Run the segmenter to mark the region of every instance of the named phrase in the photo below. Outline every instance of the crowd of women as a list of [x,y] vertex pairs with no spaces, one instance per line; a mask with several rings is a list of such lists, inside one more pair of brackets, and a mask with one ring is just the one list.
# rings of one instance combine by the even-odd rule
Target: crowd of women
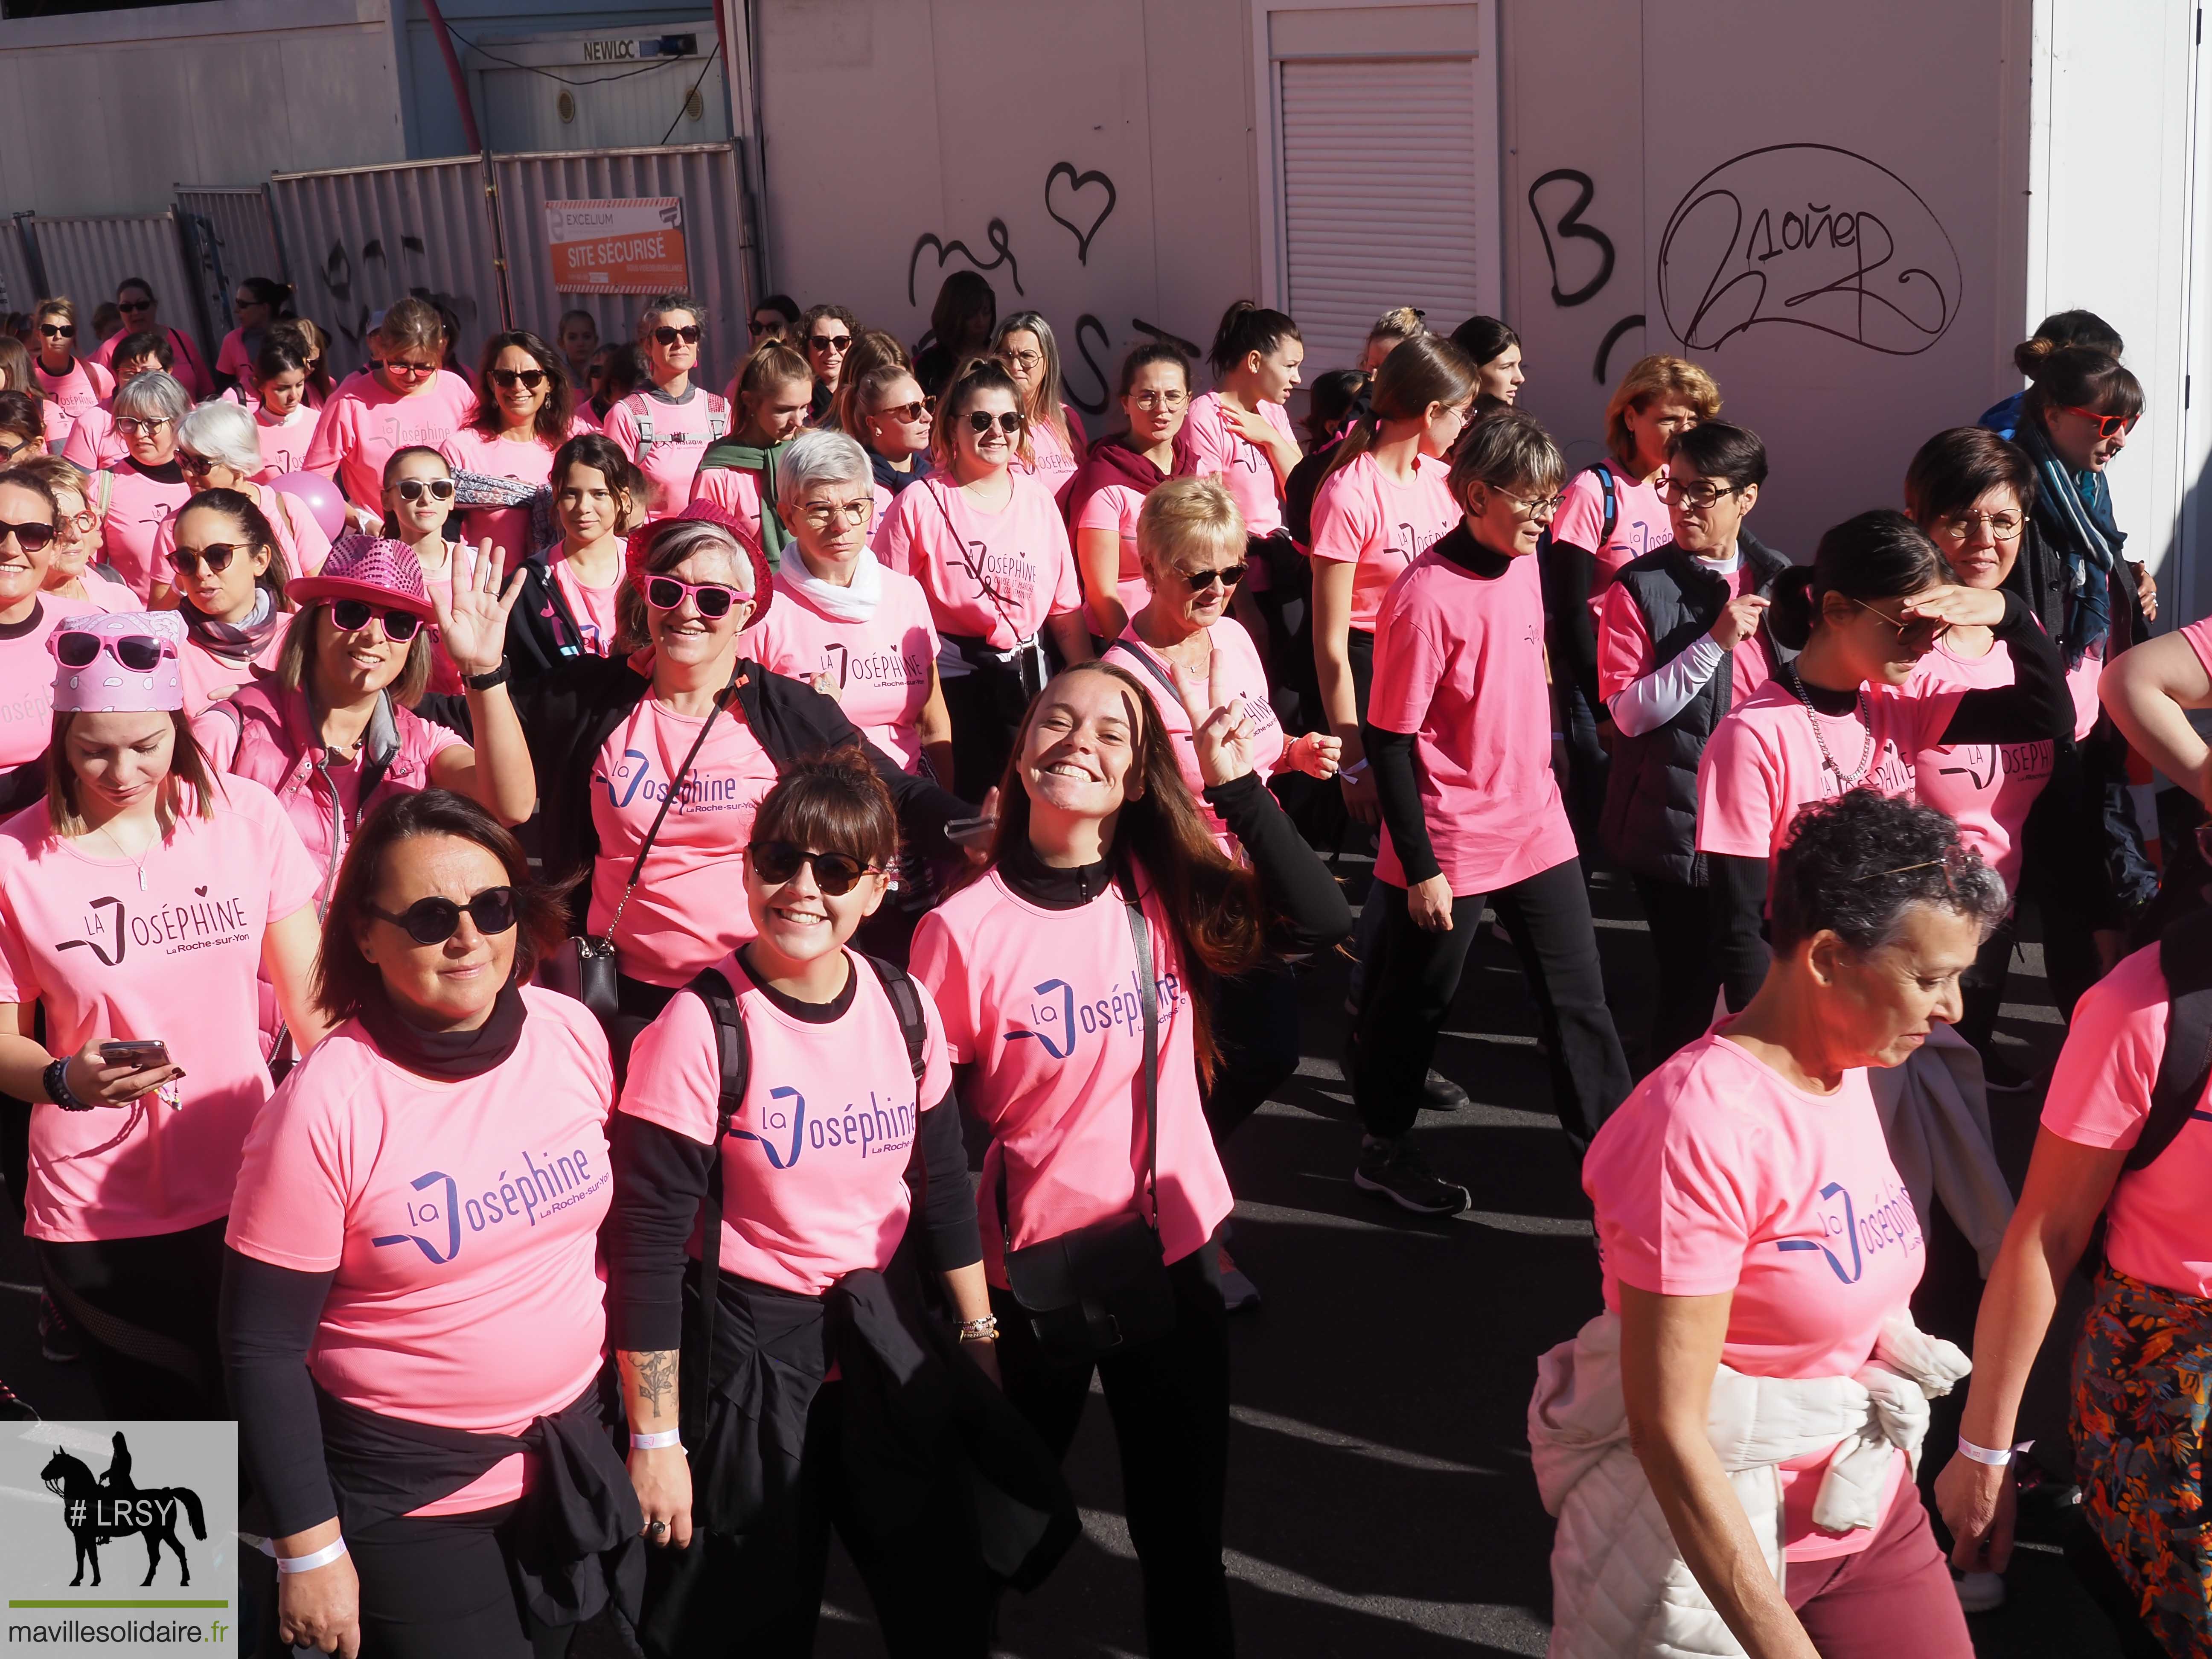
[[[1299,1064],[1297,974],[1337,944],[1351,957],[1351,1180],[1381,1202],[1441,1216],[1470,1203],[1413,1132],[1467,1096],[1432,1060],[1486,912],[1516,949],[1598,1229],[1606,1312],[1543,1360],[1529,1431],[1556,1544],[1557,1651],[1954,1655],[2010,1548],[2014,1419],[2067,1273],[2101,1250],[2074,1421],[2084,1504],[2117,1584],[2171,1653],[2212,1643],[2212,1560],[2195,1540],[2204,1412],[2173,1413],[2212,1340],[2196,1176],[2212,994],[2199,856],[2169,846],[2163,891],[2131,806],[2129,749],[2204,793],[2212,624],[2145,641],[2156,592],[2116,528],[2103,474],[2142,408],[2117,336],[2086,312],[2054,316],[2018,352],[2027,392],[1944,431],[1796,562],[1753,534],[1768,456],[1699,367],[1647,356],[1611,398],[1602,459],[1577,472],[1525,412],[1521,343],[1493,318],[1437,334],[1411,309],[1383,313],[1359,364],[1314,377],[1290,316],[1240,301],[1198,366],[1158,343],[1121,365],[1116,430],[1093,438],[1064,397],[1054,329],[955,272],[916,350],[837,306],[763,301],[729,383],[701,383],[705,307],[662,295],[609,347],[586,313],[484,340],[468,373],[453,318],[410,298],[376,319],[367,367],[337,382],[281,285],[249,280],[212,368],[134,279],[96,352],[68,298],[43,300],[0,353],[0,1061],[9,1181],[42,1265],[46,1352],[83,1361],[116,1417],[237,1416],[269,1638],[347,1655],[553,1654],[602,1614],[653,1654],[811,1651],[832,1532],[857,1565],[893,1653],[987,1652],[998,1596],[1042,1582],[1078,1531],[1060,1464],[1094,1386],[1112,1413],[1152,1653],[1226,1654],[1227,1317],[1261,1293],[1230,1256],[1221,1146]],[[2027,1085],[1995,1044],[2025,898],[2070,1034],[1971,1346],[1981,1364],[1939,1485],[1955,1582],[1913,1479],[1936,1395],[1967,1375],[1966,1329],[1912,1317],[1939,1229],[1893,1157],[1869,1077],[1944,1048],[1992,1091]],[[1601,972],[1586,874],[1601,862],[1632,878],[1660,973],[1652,1025],[1623,1042]],[[1375,875],[1357,921],[1324,858],[1373,843]]]

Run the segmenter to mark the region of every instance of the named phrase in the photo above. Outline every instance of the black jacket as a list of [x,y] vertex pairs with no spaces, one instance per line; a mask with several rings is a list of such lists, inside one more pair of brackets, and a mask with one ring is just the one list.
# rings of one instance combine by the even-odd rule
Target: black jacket
[[559,549],[548,547],[527,556],[521,566],[521,592],[507,620],[506,649],[512,675],[516,682],[535,679],[556,665],[589,656],[580,623],[552,574],[551,561]]

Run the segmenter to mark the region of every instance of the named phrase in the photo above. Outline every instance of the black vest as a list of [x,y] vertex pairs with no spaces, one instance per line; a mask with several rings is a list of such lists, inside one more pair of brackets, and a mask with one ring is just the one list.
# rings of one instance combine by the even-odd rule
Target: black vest
[[[1696,848],[1697,775],[1701,753],[1717,725],[1732,707],[1732,652],[1692,700],[1667,723],[1640,736],[1616,733],[1600,829],[1607,851],[1623,868],[1636,873],[1701,886],[1705,872]],[[1686,552],[1670,544],[1628,562],[1613,578],[1637,605],[1654,646],[1654,664],[1667,664],[1711,629],[1729,599],[1727,581]],[[1747,533],[1739,533],[1738,551],[1751,573],[1746,592],[1766,596],[1790,562]],[[1758,635],[1773,665],[1778,649],[1763,623]]]

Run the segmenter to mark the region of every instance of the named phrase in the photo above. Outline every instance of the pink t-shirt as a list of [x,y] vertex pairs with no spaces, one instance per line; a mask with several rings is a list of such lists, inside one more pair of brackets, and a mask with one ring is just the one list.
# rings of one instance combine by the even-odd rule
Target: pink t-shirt
[[1449,467],[1442,459],[1417,455],[1414,482],[1402,485],[1384,475],[1371,453],[1364,453],[1322,483],[1312,504],[1312,559],[1355,565],[1349,626],[1372,633],[1384,593],[1411,562],[1462,521],[1462,514],[1447,487]]
[[[178,328],[170,326],[164,329],[173,357],[173,366],[168,371],[182,386],[196,403],[215,395],[216,386],[194,340]],[[137,329],[125,329],[102,341],[91,355],[93,362],[112,373],[114,353]]]
[[88,481],[88,504],[96,513],[103,510],[102,544],[104,560],[143,600],[149,596],[155,580],[162,574],[156,561],[155,539],[169,514],[190,498],[191,488],[179,477],[173,483],[149,474],[128,459]]
[[1137,525],[1146,497],[1145,493],[1126,484],[1110,483],[1095,490],[1085,503],[1076,527],[1079,538],[1083,531],[1107,531],[1116,536],[1119,551],[1115,592],[1126,616],[1133,617],[1150,602],[1151,587],[1143,573],[1136,543]]
[[1050,911],[1018,896],[994,870],[923,917],[913,940],[913,972],[934,997],[954,1062],[974,1067],[964,1100],[994,1135],[977,1194],[983,1252],[991,1282],[1005,1285],[996,1187],[1005,1170],[1015,1247],[1141,1210],[1146,1159],[1139,1073],[1144,1048],[1138,973],[1153,974],[1158,1021],[1157,1104],[1158,1226],[1166,1261],[1175,1262],[1206,1243],[1234,1204],[1200,1103],[1190,1007],[1179,962],[1155,893],[1142,890],[1154,960],[1142,968],[1135,962],[1125,902],[1114,886],[1079,908]]
[[1010,474],[1012,490],[1006,507],[994,514],[978,507],[969,492],[945,481],[923,480],[902,491],[878,531],[873,550],[890,568],[913,576],[927,593],[939,634],[983,639],[993,649],[1008,650],[1036,635],[1048,617],[1078,611],[1081,594],[1067,531],[1050,493],[1037,481],[1018,472]]
[[[1515,557],[1496,578],[1481,577],[1432,548],[1409,565],[1384,598],[1375,629],[1379,641],[1367,719],[1378,730],[1413,734],[1424,816],[1439,868],[1455,897],[1489,893],[1575,858],[1576,846],[1552,767],[1549,688],[1545,678],[1543,599],[1534,557]],[[1376,879],[1404,888],[1408,881],[1386,825],[1376,867]]]
[[[1596,645],[1596,667],[1601,698],[1608,702],[1633,681],[1648,676],[1660,668],[1644,614],[1626,589],[1610,585],[1604,594]],[[1738,642],[1730,653],[1730,710],[1740,708],[1771,678],[1767,650],[1756,631]],[[1725,576],[1730,599],[1741,596],[1752,574],[1749,566],[1740,559],[1735,570]]]
[[[1217,688],[1224,702],[1240,702],[1251,730],[1254,771],[1264,778],[1282,769],[1286,752],[1286,737],[1269,700],[1265,666],[1247,630],[1234,618],[1224,616],[1207,629],[1214,659],[1206,682]],[[1168,662],[1142,642],[1133,626],[1124,629],[1105,659],[1131,671],[1151,695],[1171,741],[1183,781],[1224,850],[1237,857],[1242,850],[1222,820],[1204,799],[1204,780],[1197,762],[1191,720]]]
[[[1192,401],[1185,428],[1186,465],[1178,471],[1199,477],[1218,476],[1240,507],[1249,535],[1267,536],[1283,525],[1280,490],[1268,453],[1243,439],[1226,416],[1218,392],[1208,392]],[[1287,413],[1279,404],[1261,402],[1258,414],[1285,437],[1296,440]]]
[[[1962,692],[1933,688],[1916,696],[1869,686],[1862,702],[1871,725],[1855,712],[1839,716],[1816,713],[1799,700],[1786,679],[1777,677],[1719,723],[1705,748],[1698,766],[1697,849],[1704,853],[1772,860],[1788,842],[1790,823],[1803,805],[1838,797],[1853,787],[1870,787],[1888,797],[1912,797],[1915,789],[1914,759],[1948,728]],[[1841,773],[1828,765],[1820,740]]]
[[44,1003],[49,1051],[70,1055],[90,1039],[162,1038],[187,1077],[130,1107],[75,1113],[44,1103],[33,1106],[26,1232],[53,1243],[143,1237],[188,1230],[228,1213],[245,1134],[270,1089],[259,1041],[258,979],[265,928],[312,902],[318,876],[280,805],[266,790],[245,779],[222,779],[211,820],[191,812],[141,862],[116,854],[101,836],[64,839],[52,834],[46,804],[39,802],[0,825],[0,1001]]
[[[647,483],[648,521],[675,514],[690,500],[700,462],[710,445],[733,429],[729,404],[696,384],[689,387],[682,401],[672,401],[657,391],[635,392],[611,408],[602,430],[644,471]],[[643,426],[650,424],[653,436],[649,448],[644,442]]]
[[1050,428],[1041,423],[1031,424],[1030,434],[1035,460],[1033,465],[1016,462],[1017,470],[1038,479],[1050,490],[1056,503],[1064,506],[1088,446],[1080,418],[1075,410],[1063,404],[1061,412],[1068,428],[1069,443],[1064,444]]
[[304,469],[307,453],[319,426],[319,410],[304,399],[281,422],[270,415],[264,404],[255,407],[256,435],[264,466],[255,476],[256,482],[270,483],[277,477]]
[[[246,1141],[226,1241],[242,1254],[293,1272],[335,1274],[307,1359],[314,1380],[337,1399],[386,1416],[474,1432],[513,1435],[580,1395],[600,1366],[605,1339],[604,1285],[595,1265],[598,1231],[612,1199],[606,1127],[614,1091],[607,1043],[595,1020],[573,1000],[525,985],[526,1015],[514,1054],[490,1073],[455,1083],[426,1079],[380,1055],[357,1020],[343,1024],[294,1071]],[[465,1513],[513,1501],[524,1491],[525,1455],[516,1453],[461,1490],[412,1511],[419,1515]]]
[[[620,972],[653,984],[679,987],[754,935],[736,859],[748,842],[757,805],[776,780],[775,764],[732,704],[715,721],[653,845],[637,887],[623,908],[615,942]],[[705,718],[678,715],[647,695],[617,727],[602,749],[592,778],[592,817],[600,843],[593,870],[589,921],[592,933],[605,937],[638,851]]]
[[1658,490],[1666,479],[1666,468],[1647,482],[1632,481],[1615,463],[1603,462],[1614,484],[1616,518],[1611,536],[1604,536],[1604,497],[1595,467],[1585,469],[1568,482],[1552,525],[1553,540],[1592,550],[1595,563],[1589,599],[1593,624],[1601,623],[1603,598],[1619,568],[1633,559],[1674,541],[1671,520]]
[[[441,448],[450,467],[513,480],[534,487],[548,487],[556,447],[540,441],[517,441],[491,435],[471,425],[457,429]],[[503,569],[512,572],[531,551],[531,510],[519,507],[472,507],[463,510],[465,538],[472,549],[488,536],[505,557]],[[572,422],[568,434],[571,438],[590,429]]]
[[[1836,1092],[1822,1097],[1802,1090],[1717,1032],[1686,1047],[1636,1088],[1600,1131],[1583,1161],[1583,1183],[1595,1206],[1606,1305],[1618,1313],[1622,1283],[1651,1294],[1691,1297],[1732,1294],[1722,1362],[1741,1374],[1795,1380],[1852,1376],[1869,1360],[1884,1322],[1906,1310],[1925,1264],[1921,1224],[1892,1159],[1863,1069],[1848,1070]],[[1785,1558],[1795,1561],[1830,1559],[1865,1549],[1874,1533],[1821,1534],[1811,1524],[1812,1506],[1832,1451],[1784,1465]],[[1905,1464],[1902,1452],[1894,1458],[1884,1507],[1896,1497]]]
[[[248,482],[242,489],[252,496],[269,523],[290,576],[319,574],[331,551],[331,541],[305,505],[283,490]],[[173,559],[179,509],[173,511],[156,526],[151,544],[152,580],[174,586],[178,579]]]
[[253,357],[246,349],[243,328],[234,328],[223,338],[219,347],[216,369],[218,375],[242,381],[252,369]]
[[103,574],[97,567],[88,565],[78,579],[87,595],[82,599],[50,592],[45,596],[51,601],[107,613],[141,610],[143,603],[125,586]]
[[[36,762],[50,748],[55,660],[46,648],[46,641],[62,620],[73,616],[100,614],[104,608],[100,604],[43,592],[31,617],[0,632],[0,772]],[[84,581],[88,592],[94,590],[97,580],[88,572]],[[141,602],[133,595],[126,605],[115,609],[137,609]]]
[[81,356],[74,359],[70,368],[60,375],[51,374],[33,354],[33,363],[37,381],[52,407],[58,408],[73,422],[111,397],[116,386],[112,374],[103,362]]
[[76,417],[60,452],[63,457],[88,474],[113,466],[128,459],[129,448],[115,428],[112,414],[105,405],[94,405]]
[[216,653],[191,637],[181,646],[179,665],[184,683],[186,714],[197,717],[222,693],[245,688],[264,675],[272,673],[283,647],[286,625],[280,623],[260,651],[246,659]]
[[[1915,758],[1916,798],[1921,804],[1942,810],[1957,821],[1964,843],[1980,854],[2004,880],[2008,891],[2016,891],[2022,856],[2021,836],[2028,811],[2051,778],[2054,744],[2045,739],[2024,744],[1937,745],[1923,749]],[[2015,679],[2008,647],[1999,640],[1978,659],[1955,655],[1941,638],[1920,660],[1905,690],[1908,698],[1942,691],[2010,686]]]
[[[848,1273],[886,1269],[906,1232],[910,1199],[904,1177],[922,1112],[938,1107],[951,1086],[951,1068],[941,1021],[926,990],[920,996],[928,1035],[924,1076],[917,1086],[899,1019],[874,969],[847,951],[852,1005],[833,1021],[797,1018],[761,992],[734,954],[716,964],[736,994],[752,1059],[749,1090],[720,1151],[726,1196],[719,1255],[724,1270],[796,1295],[821,1296]],[[619,1109],[702,1145],[713,1145],[718,1120],[720,1072],[712,1018],[699,997],[679,994],[636,1040]],[[701,1255],[703,1223],[694,1226],[690,1253]]]
[[448,370],[441,370],[404,396],[387,391],[371,369],[362,369],[341,382],[322,410],[301,467],[334,476],[349,501],[380,513],[384,470],[392,455],[401,448],[420,446],[437,449],[474,416],[477,400],[466,379]]
[[913,577],[882,569],[880,598],[866,621],[843,622],[829,616],[791,579],[799,556],[793,551],[776,576],[777,596],[759,627],[748,634],[746,648],[766,669],[806,683],[824,675],[845,715],[867,739],[912,772],[918,767],[922,754],[917,721],[933,689],[939,641],[926,595]]
[[622,586],[619,573],[616,581],[602,587],[591,586],[576,579],[568,558],[557,556],[550,561],[550,572],[556,587],[567,603],[579,630],[582,647],[590,653],[603,657],[610,655],[619,632],[617,602]]
[[697,471],[692,478],[690,501],[708,502],[735,517],[749,545],[759,546],[762,504],[758,475],[744,469],[719,466]]

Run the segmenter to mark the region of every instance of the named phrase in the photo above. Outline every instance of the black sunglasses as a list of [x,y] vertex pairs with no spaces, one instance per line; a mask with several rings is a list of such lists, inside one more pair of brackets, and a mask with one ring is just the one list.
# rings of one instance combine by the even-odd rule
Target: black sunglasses
[[203,562],[211,574],[220,574],[226,571],[238,554],[251,551],[250,547],[222,544],[212,544],[197,552],[181,548],[173,549],[170,557],[179,571],[188,577],[196,575]]
[[653,337],[656,342],[665,347],[673,346],[680,341],[687,344],[696,344],[702,337],[702,330],[695,325],[680,328],[666,325],[656,326]]
[[332,621],[342,632],[356,632],[366,628],[374,614],[380,617],[385,638],[397,643],[410,641],[423,624],[421,618],[410,612],[394,609],[383,610],[380,614],[368,602],[356,599],[343,599],[333,601],[330,607]]
[[852,343],[852,337],[848,334],[834,336],[823,335],[811,337],[807,343],[809,349],[817,351],[835,349],[840,352],[848,350]]
[[11,536],[15,538],[24,552],[33,553],[42,550],[52,542],[57,533],[57,527],[50,524],[32,523],[20,524],[0,521],[0,544],[3,544]]
[[365,901],[363,908],[371,915],[402,928],[415,942],[425,945],[441,945],[456,934],[462,914],[468,915],[480,933],[488,937],[508,932],[517,925],[518,915],[514,892],[510,885],[497,885],[476,893],[465,906],[443,896],[429,896],[416,901],[404,912],[395,915]]
[[842,896],[850,892],[864,875],[876,868],[847,854],[808,851],[785,841],[749,843],[746,855],[755,874],[766,884],[781,885],[794,878],[802,866],[811,865],[819,890],[829,896]]
[[1009,436],[1019,434],[1024,424],[1023,416],[1017,411],[1003,411],[995,416],[985,411],[977,410],[969,413],[968,421],[971,430],[979,435],[988,433],[994,424]]
[[1194,592],[1205,592],[1218,582],[1226,586],[1234,587],[1243,580],[1249,571],[1249,562],[1242,562],[1223,568],[1179,572]]
[[442,502],[451,501],[457,491],[453,480],[409,478],[398,482],[393,488],[401,500],[411,504],[420,502],[427,494],[432,501]]
[[40,333],[48,337],[68,339],[76,337],[77,331],[74,325],[40,324]]
[[126,313],[135,313],[151,310],[155,308],[155,302],[150,300],[137,301],[118,301],[118,311]]
[[546,377],[544,370],[534,368],[522,371],[495,369],[491,372],[491,379],[500,388],[511,389],[519,385],[528,390],[535,391],[543,384]]

